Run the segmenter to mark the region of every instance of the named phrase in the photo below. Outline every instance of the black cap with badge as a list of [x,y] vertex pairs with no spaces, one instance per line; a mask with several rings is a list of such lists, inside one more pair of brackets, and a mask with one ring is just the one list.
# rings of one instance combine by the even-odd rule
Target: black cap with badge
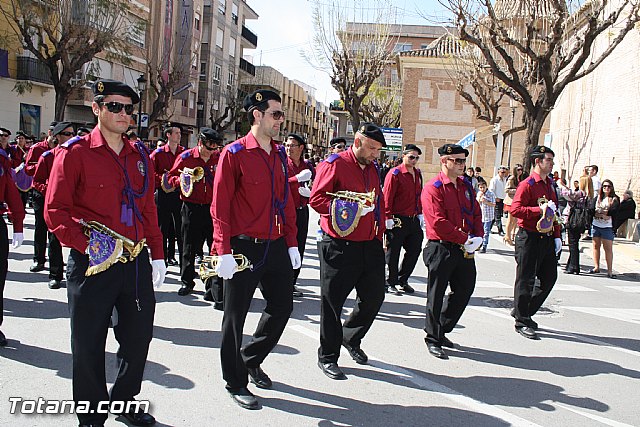
[[301,135],[294,133],[289,133],[287,137],[287,139],[292,138],[297,141],[299,145],[303,145],[305,144],[305,140],[304,139]]
[[422,155],[422,152],[419,147],[414,144],[407,144],[404,149],[404,152],[415,151],[420,155]]
[[53,136],[55,136],[59,134],[65,130],[66,129],[73,126],[74,125],[70,122],[62,121],[64,122],[59,122],[53,127],[52,132]]
[[281,98],[276,92],[269,90],[265,89],[261,89],[253,92],[245,97],[243,101],[243,106],[244,110],[248,112],[250,109],[255,108],[262,106],[266,107],[269,100],[273,100],[281,103]]
[[131,98],[132,104],[137,104],[140,100],[138,95],[131,87],[124,83],[119,81],[108,79],[98,79],[94,84],[92,89],[93,89],[94,96],[103,95],[101,96],[114,95],[118,95],[125,96]]
[[444,144],[443,146],[438,149],[438,154],[441,156],[459,154],[465,154],[465,158],[469,155],[469,151],[459,145],[455,144]]
[[383,147],[386,147],[386,143],[384,135],[381,129],[376,125],[372,123],[365,123],[360,125],[358,132],[359,133],[380,143],[381,143]]
[[549,148],[545,146],[535,146],[537,147],[533,147],[530,153],[530,158],[532,159],[537,158],[541,158],[545,157],[545,154],[549,153],[555,157],[555,153]]
[[330,140],[329,144],[332,148],[339,144],[343,144],[346,145],[347,143],[346,139],[343,137],[335,137]]
[[223,137],[215,130],[211,128],[206,127],[202,127],[200,131],[198,138],[202,141],[212,141],[217,144],[219,144],[223,142]]

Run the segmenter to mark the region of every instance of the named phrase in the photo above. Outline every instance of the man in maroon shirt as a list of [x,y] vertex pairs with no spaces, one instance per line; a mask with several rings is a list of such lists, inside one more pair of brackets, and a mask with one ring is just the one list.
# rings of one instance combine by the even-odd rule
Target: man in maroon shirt
[[[153,169],[145,148],[140,143],[133,145],[123,134],[128,128],[135,103],[140,102],[137,93],[125,83],[100,78],[94,85],[93,113],[98,117],[98,125],[89,135],[68,140],[56,154],[45,198],[45,220],[62,244],[71,248],[67,266],[67,290],[69,302],[73,364],[73,397],[75,401],[89,401],[90,412],[77,414],[81,426],[104,424],[108,414],[98,412],[100,402],[109,401],[131,402],[140,391],[149,345],[152,338],[155,304],[154,287],[162,284],[166,270],[163,257],[162,243],[153,196]],[[117,261],[102,271],[86,276],[89,266],[95,266],[102,249],[109,249],[99,244],[108,240],[104,233],[102,240],[92,239],[90,248],[81,220],[100,223],[137,245],[145,238],[151,253],[151,264],[148,251],[144,246],[138,255],[123,251],[123,262]],[[119,318],[113,329],[120,347],[117,353],[119,370],[114,385],[108,394],[105,379],[105,345],[111,317],[115,308]],[[127,404],[122,415],[134,425],[150,425],[156,422],[151,415]]]
[[[554,165],[554,153],[549,147],[537,146],[532,149],[530,156],[533,166],[530,177],[519,184],[509,212],[518,219],[519,230],[515,239],[515,256],[517,264],[514,291],[514,308],[511,314],[515,319],[515,330],[527,339],[539,339],[536,330],[538,325],[531,317],[538,311],[550,293],[557,279],[557,255],[562,249],[562,242],[560,238],[560,226],[554,219],[548,230],[544,227],[541,232],[538,222],[547,210],[556,211],[557,195],[549,177]],[[539,286],[535,286],[535,277],[540,279]]]
[[[391,169],[385,178],[383,193],[385,202],[385,210],[387,247],[385,258],[389,272],[387,280],[387,292],[400,295],[399,288],[406,293],[413,293],[414,289],[407,282],[414,269],[420,254],[423,238],[423,217],[420,196],[423,184],[421,172],[415,166],[422,152],[415,144],[407,144],[403,152],[402,164]],[[400,269],[398,265],[402,247],[406,250]],[[400,227],[394,227],[393,217],[400,220]]]
[[[454,344],[444,335],[453,330],[463,313],[474,290],[476,278],[476,268],[472,253],[482,244],[482,238],[484,234],[480,207],[476,199],[476,195],[470,182],[464,178],[466,158],[470,152],[458,145],[446,144],[439,148],[441,172],[424,186],[421,197],[422,206],[425,222],[425,230],[428,241],[423,253],[423,257],[428,273],[426,322],[424,330],[428,334],[425,338],[429,353],[435,357],[443,359],[448,358],[441,346],[453,348]],[[452,291],[445,296],[448,286]]]
[[[55,148],[71,139],[75,135],[71,122],[61,122],[56,124],[49,134],[51,138],[51,146],[48,142],[48,139],[37,144],[30,150],[27,163],[29,163],[29,159],[38,158],[36,166],[29,169],[33,172],[33,179],[34,213],[39,206],[42,225],[44,229],[43,237],[38,237],[38,215],[36,212],[36,236],[34,240],[41,239],[45,240],[39,243],[34,242],[34,246],[38,246],[34,254],[41,254],[42,258],[42,266],[44,263],[44,252],[46,245],[46,239],[48,233],[49,249],[49,289],[59,289],[63,278],[63,258],[61,245],[55,234],[47,231],[47,227],[44,218],[44,202],[48,181],[53,163]],[[44,145],[45,142],[50,149],[43,152],[39,153]],[[34,267],[41,265],[36,261],[30,270],[35,271]],[[37,151],[33,153],[37,146]]]
[[[308,206],[308,202],[311,191],[306,184],[313,178],[314,169],[312,165],[306,160],[303,157],[305,146],[305,142],[303,137],[297,134],[292,133],[288,135],[285,143],[285,147],[288,157],[288,168],[290,189],[296,211],[297,238],[298,248],[302,261],[304,257],[304,252],[308,231],[309,213]],[[303,293],[297,288],[296,283],[300,272],[300,268],[294,270],[293,289],[293,297],[302,297]]]
[[[169,174],[169,181],[174,186],[180,188],[181,172],[186,168],[194,169],[198,167],[202,168],[204,172],[203,178],[196,182],[192,177],[191,182],[194,191],[187,197],[181,190],[180,196],[182,203],[182,222],[181,277],[182,286],[177,293],[182,296],[189,295],[195,286],[195,261],[196,253],[202,249],[205,239],[208,241],[210,249],[212,248],[213,228],[210,207],[212,202],[214,177],[219,157],[219,151],[223,143],[223,138],[214,130],[210,128],[202,128],[199,133],[197,146],[184,152],[177,158]],[[207,291],[204,299],[211,300],[210,295]]]
[[163,184],[163,178],[172,168],[177,158],[185,150],[180,144],[182,128],[169,122],[165,124],[163,133],[168,143],[152,152],[150,156],[154,163],[155,189],[155,198],[157,207],[159,224],[163,237],[163,245],[165,260],[168,266],[179,265],[175,258],[175,243],[177,238],[179,252],[182,253],[182,229],[180,190],[173,186]]
[[[8,231],[7,226],[4,220],[3,214],[7,213],[13,225],[13,232],[12,247],[15,249],[21,245],[24,239],[23,230],[23,222],[25,214],[24,208],[19,193],[11,176],[11,163],[9,158],[5,151],[0,149],[0,327],[3,322],[3,295],[8,268],[8,258],[9,248]],[[5,347],[8,343],[4,334],[0,330],[0,347]],[[6,129],[0,128],[0,131],[9,133]]]
[[[247,409],[258,409],[258,401],[247,388],[248,378],[259,388],[271,388],[272,382],[260,366],[280,339],[293,308],[293,270],[301,267],[301,261],[297,246],[296,216],[287,176],[287,156],[283,148],[276,145],[273,138],[278,135],[284,116],[279,95],[269,90],[258,90],[247,96],[242,102],[252,128],[246,136],[225,147],[220,158],[214,184],[214,196],[210,211],[214,221],[214,246],[212,253],[221,257],[216,272],[224,281],[224,314],[222,323],[221,364],[227,391],[238,405]],[[250,341],[243,346],[243,327],[252,298],[258,284],[267,303]],[[251,268],[240,271],[232,253],[246,256],[252,264]]]
[[[371,123],[364,123],[357,131],[351,148],[338,154],[332,154],[323,162],[319,164],[310,200],[310,206],[321,215],[322,240],[318,243],[319,248],[321,287],[321,313],[320,342],[318,366],[331,379],[347,379],[337,363],[342,345],[347,349],[353,359],[360,364],[367,364],[368,357],[360,347],[361,341],[371,326],[384,299],[385,289],[385,267],[382,240],[385,227],[384,215],[385,207],[380,186],[379,175],[375,161],[379,156],[381,148],[386,146],[385,138],[379,127]],[[358,206],[330,195],[340,191],[350,191],[360,193],[373,193],[373,200],[365,202]],[[357,293],[356,304],[349,318],[342,324],[341,319],[342,309],[347,297],[355,287]]]

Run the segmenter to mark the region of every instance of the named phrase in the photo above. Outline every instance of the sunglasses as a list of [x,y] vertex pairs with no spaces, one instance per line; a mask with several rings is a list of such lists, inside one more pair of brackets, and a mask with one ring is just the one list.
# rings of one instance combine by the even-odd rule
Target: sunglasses
[[76,135],[72,132],[61,132],[57,134],[60,135],[70,137]]
[[211,151],[219,150],[221,147],[217,145],[210,145],[203,143],[202,146],[208,150]]
[[519,171],[523,171],[523,169],[521,168],[517,168],[518,173]]
[[334,147],[334,148],[339,149],[344,149],[345,147],[345,145],[343,144],[339,144],[335,146]]
[[450,160],[456,162],[454,163],[458,165],[462,165],[466,164],[467,159],[465,158],[447,158],[447,160]]
[[272,119],[277,120],[284,119],[285,115],[285,113],[286,112],[277,110],[278,111],[266,111],[262,112],[265,114],[269,114],[274,118]]
[[11,135],[3,133],[1,134],[0,135],[2,137],[8,137]]
[[117,114],[121,112],[124,108],[126,114],[129,115],[133,114],[134,109],[134,105],[132,104],[125,104],[118,102],[108,102],[106,103],[102,102],[98,104],[102,106],[106,106],[107,110],[112,113]]
[[407,159],[413,160],[417,160],[421,157],[420,156],[410,155],[406,156],[409,158]]
[[606,185],[602,185],[602,188],[612,188],[612,186],[610,185],[604,184]]

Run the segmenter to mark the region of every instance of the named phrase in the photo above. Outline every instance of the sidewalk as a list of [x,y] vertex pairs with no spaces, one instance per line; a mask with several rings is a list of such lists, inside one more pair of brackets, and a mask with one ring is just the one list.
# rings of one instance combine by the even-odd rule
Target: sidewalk
[[[640,281],[640,245],[630,240],[616,237],[613,244],[613,269],[615,274],[622,275],[627,279]],[[588,265],[590,269],[593,265],[593,245],[591,240],[588,241],[580,240],[579,244],[581,255],[581,265]],[[601,271],[606,272],[606,263],[603,249],[601,246],[600,265]],[[564,252],[569,250],[565,247],[563,247]]]

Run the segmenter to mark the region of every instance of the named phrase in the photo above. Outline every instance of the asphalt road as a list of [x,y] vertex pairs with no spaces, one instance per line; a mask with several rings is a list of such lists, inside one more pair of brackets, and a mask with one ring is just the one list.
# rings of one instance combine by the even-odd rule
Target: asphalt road
[[[528,340],[515,333],[510,315],[515,267],[512,250],[492,236],[487,254],[477,254],[478,279],[474,295],[456,330],[448,336],[459,348],[448,351],[449,361],[429,356],[423,338],[426,270],[421,259],[410,283],[418,290],[414,295],[387,296],[378,317],[362,345],[371,359],[368,366],[357,365],[344,350],[339,362],[348,377],[348,381],[330,381],[316,366],[319,329],[319,304],[318,259],[315,246],[316,214],[312,214],[308,244],[299,283],[306,296],[295,299],[294,311],[279,345],[262,366],[274,382],[273,390],[252,389],[262,402],[260,411],[241,410],[226,394],[221,376],[219,357],[221,313],[202,300],[203,285],[199,282],[193,295],[180,298],[177,267],[172,267],[164,285],[157,293],[155,329],[140,399],[149,399],[159,426],[213,425],[218,426],[483,426],[522,425],[611,426],[640,425],[637,388],[640,377],[640,287],[632,275],[619,275],[618,281],[599,276],[559,274],[558,284],[536,319],[541,326],[539,342]],[[25,245],[9,255],[9,274],[5,291],[5,320],[2,329],[9,339],[9,347],[0,348],[0,425],[23,426],[77,425],[75,415],[10,415],[10,397],[54,399],[71,399],[71,362],[66,289],[48,290],[46,273],[28,273],[32,252],[33,216],[28,214]],[[245,327],[245,338],[249,338],[264,304],[258,291]],[[117,344],[111,332],[108,339],[106,363],[109,381],[114,379]],[[124,421],[110,416],[107,426],[123,425]],[[345,313],[349,311],[354,300],[351,294]]]

